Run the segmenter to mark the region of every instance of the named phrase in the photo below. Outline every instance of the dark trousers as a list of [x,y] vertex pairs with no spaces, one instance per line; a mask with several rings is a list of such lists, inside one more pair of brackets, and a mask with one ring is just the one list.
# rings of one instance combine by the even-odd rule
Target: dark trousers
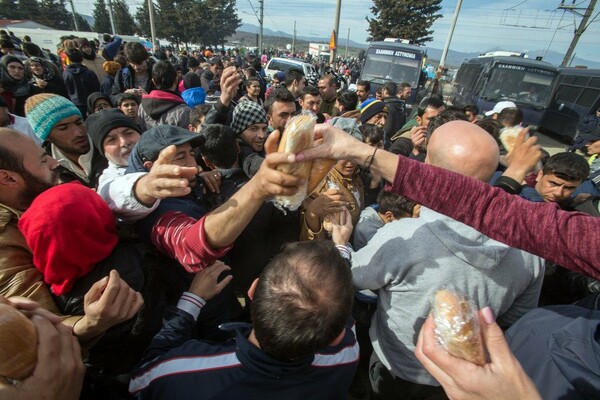
[[438,400],[447,399],[444,390],[441,386],[433,386],[418,384],[393,376],[387,368],[383,365],[374,351],[371,357],[369,371],[369,377],[373,392],[371,396],[371,400],[378,399],[385,400],[389,399],[418,400],[416,399]]

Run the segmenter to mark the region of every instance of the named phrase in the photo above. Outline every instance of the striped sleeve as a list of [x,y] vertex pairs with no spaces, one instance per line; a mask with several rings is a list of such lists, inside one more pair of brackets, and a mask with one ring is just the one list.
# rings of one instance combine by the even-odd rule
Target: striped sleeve
[[176,211],[166,213],[159,218],[152,227],[151,238],[152,243],[159,250],[172,258],[174,258],[189,272],[198,272],[211,265],[219,258],[224,256],[232,247],[232,245],[218,249],[212,249],[207,242],[204,226],[205,217],[198,220]]

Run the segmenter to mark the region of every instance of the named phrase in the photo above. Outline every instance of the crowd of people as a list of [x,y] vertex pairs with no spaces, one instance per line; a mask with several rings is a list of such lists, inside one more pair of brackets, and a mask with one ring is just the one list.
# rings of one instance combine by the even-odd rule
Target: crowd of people
[[[500,102],[491,110],[448,105],[434,92],[415,105],[408,104],[412,88],[405,82],[386,82],[376,92],[369,82],[357,80],[355,62],[320,67],[314,77],[292,67],[266,80],[262,58],[206,49],[175,55],[171,49],[156,49],[152,55],[140,44],[105,35],[103,44],[79,38],[65,38],[56,60],[25,38],[22,42],[0,31],[0,126],[0,301],[22,310],[34,322],[38,334],[37,363],[32,375],[19,382],[1,376],[0,399],[188,399],[278,398],[360,399],[517,399],[596,398],[600,392],[599,343],[600,252],[588,241],[599,235],[600,109],[580,123],[577,142],[567,151],[548,156],[522,126],[523,112],[512,102]],[[473,300],[488,363],[482,366],[451,356],[437,339],[430,303],[436,290],[449,287]],[[277,151],[290,121],[301,114],[315,120],[314,145],[295,155]],[[285,172],[299,161],[325,164],[324,177],[298,206],[287,209],[272,200],[306,191],[307,179]]]

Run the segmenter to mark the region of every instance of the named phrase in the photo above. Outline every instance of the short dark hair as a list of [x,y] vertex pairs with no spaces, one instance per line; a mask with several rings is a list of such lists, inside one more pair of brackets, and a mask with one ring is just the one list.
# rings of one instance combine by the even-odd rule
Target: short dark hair
[[254,77],[254,76],[249,78],[244,82],[244,85],[245,87],[249,87],[255,82],[259,83],[260,86],[260,79],[258,77]]
[[264,109],[266,113],[270,115],[272,111],[272,107],[275,102],[292,103],[296,103],[293,95],[290,91],[283,87],[276,87],[270,94],[264,105]]
[[385,90],[388,94],[390,96],[396,96],[397,92],[398,92],[398,88],[395,82],[389,81],[383,85],[383,89],[381,90]]
[[320,96],[320,92],[319,92],[318,88],[308,85],[303,89],[303,91],[300,97],[303,101],[306,95],[316,96]]
[[410,83],[406,82],[401,82],[398,86],[398,90],[399,92],[403,90],[403,89],[407,87],[412,88],[412,85]]
[[584,157],[572,152],[561,152],[563,153],[558,153],[548,158],[542,170],[544,175],[549,174],[553,174],[562,179],[569,181],[577,181],[581,182],[587,179],[590,171],[590,166]]
[[196,127],[200,124],[200,120],[207,115],[210,110],[212,106],[209,104],[200,104],[202,105],[197,105],[190,110],[189,117],[190,124],[194,127]]
[[456,107],[450,107],[439,115],[430,119],[428,125],[426,134],[428,139],[429,139],[434,131],[442,125],[448,122],[457,120],[462,121],[468,121],[466,114],[460,109]]
[[116,96],[115,95],[116,103],[117,107],[120,107],[122,103],[126,100],[131,100],[135,101],[138,105],[142,102],[139,96],[133,93],[121,93]]
[[302,70],[298,68],[290,68],[285,74],[285,84],[286,86],[290,86],[293,82],[295,80],[299,82],[301,81],[304,76],[304,74]]
[[338,94],[337,99],[342,106],[343,106],[345,110],[351,110],[355,109],[358,102],[358,97],[356,93],[356,92],[348,90],[344,90]]
[[356,84],[358,86],[363,86],[367,92],[371,90],[371,86],[369,81],[359,80],[358,80]]
[[480,111],[477,105],[471,104],[464,106],[462,110],[466,115],[467,112],[471,112],[474,115],[478,115]]
[[429,108],[438,109],[446,105],[445,104],[440,98],[432,96],[426,98],[421,101],[418,107],[417,114],[420,117],[422,117],[428,107]]
[[384,140],[384,129],[376,125],[366,123],[359,126],[359,130],[360,130],[363,137],[363,142],[375,144],[380,142]]
[[309,356],[329,345],[343,330],[350,315],[354,290],[350,269],[331,241],[309,241],[292,243],[285,246],[283,252],[274,257],[264,269],[257,284],[251,309],[251,313],[255,334],[262,350],[270,356],[281,361],[289,361]]
[[377,196],[378,212],[384,214],[389,211],[394,215],[394,218],[398,219],[404,217],[411,217],[414,209],[417,203],[393,192],[389,192],[384,189],[383,188]]
[[103,33],[103,41],[107,43],[112,42],[112,38],[110,34],[105,33],[104,35]]
[[157,89],[162,90],[170,90],[173,86],[176,81],[177,77],[176,69],[171,62],[165,61],[160,61],[153,65],[152,72],[152,78],[155,84]]
[[501,143],[499,139],[500,133],[503,127],[501,123],[497,120],[487,118],[480,120],[476,121],[475,124],[483,129],[491,135],[496,141],[500,145]]
[[219,168],[227,169],[232,167],[238,156],[238,149],[235,135],[232,129],[226,125],[216,124],[208,124],[203,127],[202,132],[206,139],[205,143],[199,148],[202,156]]
[[499,113],[497,120],[504,125],[513,126],[519,125],[523,120],[523,112],[518,108],[513,107],[505,108]]
[[81,63],[83,60],[83,53],[79,50],[75,48],[71,48],[67,50],[67,55],[70,61],[74,63]]
[[127,61],[134,64],[141,64],[149,59],[149,54],[145,48],[141,43],[135,42],[127,42],[124,47],[124,53]]
[[249,73],[250,77],[254,77],[258,76],[257,71],[252,67],[247,67],[244,71],[245,73]]
[[337,89],[339,86],[335,76],[332,74],[325,74],[318,80],[325,80],[329,86],[335,85]]

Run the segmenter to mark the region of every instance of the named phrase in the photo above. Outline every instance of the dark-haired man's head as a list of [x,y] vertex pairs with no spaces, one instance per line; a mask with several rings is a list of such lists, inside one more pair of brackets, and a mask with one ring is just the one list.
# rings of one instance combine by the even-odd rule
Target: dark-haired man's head
[[296,111],[295,97],[288,89],[279,86],[272,91],[264,105],[264,108],[267,114],[269,126],[282,132],[290,118],[294,115]]
[[384,84],[382,88],[382,98],[384,99],[394,97],[396,96],[398,89],[396,83],[389,81]]
[[569,152],[562,152],[554,155],[548,158],[542,170],[537,174],[535,189],[541,196],[545,202],[562,202],[568,199],[581,183],[588,178],[590,167],[586,160],[581,156],[575,153]]
[[173,91],[175,90],[177,83],[177,73],[175,68],[171,62],[165,61],[158,61],[154,66],[152,70],[152,80],[154,84],[158,90]]
[[67,50],[67,55],[69,59],[72,63],[79,63],[83,62],[83,54],[79,49],[73,48],[71,48]]
[[190,122],[189,127],[188,125],[188,130],[198,133],[201,131],[206,117],[212,106],[209,104],[200,104],[202,105],[197,105],[190,110],[189,118]]
[[408,199],[395,193],[386,191],[385,189],[382,189],[377,198],[378,212],[385,224],[402,218],[415,218],[419,216],[420,208],[415,202]]
[[329,345],[338,343],[343,337],[347,320],[350,314],[353,294],[351,271],[330,241],[311,241],[291,243],[266,266],[261,275],[250,288],[249,295],[253,302],[251,312],[255,337],[263,351],[277,360],[286,361],[295,360],[310,356]]
[[234,133],[228,126],[217,124],[208,124],[203,127],[202,132],[206,139],[205,143],[200,148],[201,153],[204,161],[210,169],[229,169],[238,165],[238,155],[240,150]]
[[521,124],[523,120],[523,112],[518,108],[509,107],[503,109],[498,116],[498,121],[505,127],[513,127]]
[[338,88],[337,82],[334,76],[330,74],[322,76],[318,83],[318,89],[321,95],[322,100],[329,102],[333,101],[336,97]]
[[124,47],[124,51],[125,57],[128,63],[135,72],[137,74],[145,74],[148,68],[147,63],[149,56],[148,52],[142,44],[137,42],[127,42]]
[[445,111],[445,106],[444,101],[436,97],[433,96],[423,99],[419,105],[417,112],[416,120],[419,126],[423,126],[427,127],[429,124],[429,120]]
[[58,162],[30,138],[13,129],[5,128],[0,128],[0,178],[0,203],[17,210],[23,211],[28,208],[33,200],[44,191],[58,184]]
[[382,127],[372,124],[366,123],[359,126],[359,129],[361,133],[363,138],[363,142],[373,147],[384,148],[384,131]]
[[405,101],[408,101],[412,93],[412,88],[410,83],[406,82],[403,82],[398,85],[397,96],[399,98]]
[[306,86],[303,91],[299,99],[299,104],[303,110],[307,110],[312,112],[316,114],[319,112],[321,101],[321,96],[319,91],[316,87],[312,86]]
[[337,95],[336,102],[336,106],[341,113],[351,111],[356,109],[357,101],[358,103],[358,98],[357,94],[353,91],[348,90],[344,90]]
[[371,87],[370,82],[366,81],[359,80],[356,84],[357,88],[356,93],[358,97],[358,102],[361,103],[368,99],[370,94]]
[[300,96],[303,90],[306,85],[306,80],[304,74],[302,70],[298,68],[290,68],[285,74],[285,85],[288,90],[293,94],[294,98],[296,98]]
[[475,123],[478,119],[479,112],[479,108],[475,105],[472,104],[464,106],[462,110],[466,114],[469,121]]

